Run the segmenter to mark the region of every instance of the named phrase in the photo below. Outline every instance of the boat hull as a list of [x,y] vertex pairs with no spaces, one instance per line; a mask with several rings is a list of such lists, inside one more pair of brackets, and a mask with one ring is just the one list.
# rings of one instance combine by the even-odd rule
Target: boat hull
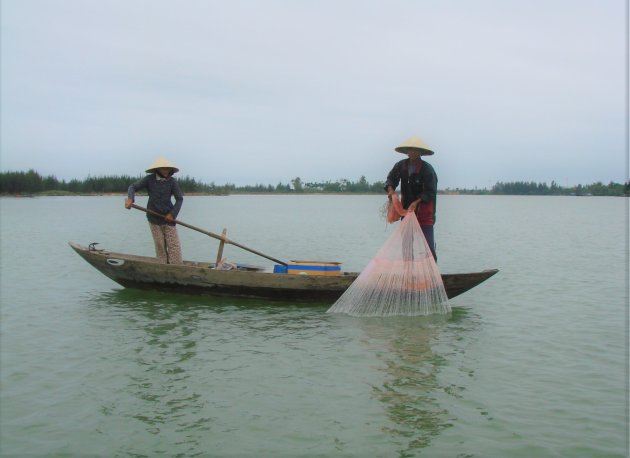
[[[339,298],[342,294],[359,275],[355,272],[344,272],[340,275],[332,276],[299,275],[271,273],[252,266],[240,266],[234,270],[215,270],[213,264],[189,261],[184,261],[183,265],[160,264],[155,258],[99,250],[70,242],[72,249],[91,265],[116,283],[128,288],[201,295],[220,296],[249,297],[304,301],[332,302]],[[448,297],[453,298],[476,286],[498,272],[494,269],[480,272],[442,275]]]

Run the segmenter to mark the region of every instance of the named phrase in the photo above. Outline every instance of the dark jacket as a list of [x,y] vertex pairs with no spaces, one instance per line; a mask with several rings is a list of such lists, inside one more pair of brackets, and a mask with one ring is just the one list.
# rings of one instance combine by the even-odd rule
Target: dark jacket
[[[156,173],[151,173],[128,187],[128,197],[135,201],[135,193],[140,190],[147,189],[149,200],[148,198],[147,208],[164,215],[170,212],[175,220],[183,204],[183,194],[175,178],[171,176],[165,179],[157,178]],[[160,225],[167,224],[165,220],[147,213],[148,220],[152,223]],[[175,204],[172,203],[171,197],[175,197]],[[174,225],[174,223],[169,224]]]
[[[437,176],[432,166],[426,161],[420,160],[420,170],[413,170],[409,173],[409,158],[397,162],[389,173],[386,180],[385,191],[389,185],[395,190],[400,183],[401,190],[402,204],[405,209],[414,201],[420,198],[421,204],[417,210],[421,224],[432,224],[435,222],[436,214]],[[430,212],[421,219],[420,212]]]

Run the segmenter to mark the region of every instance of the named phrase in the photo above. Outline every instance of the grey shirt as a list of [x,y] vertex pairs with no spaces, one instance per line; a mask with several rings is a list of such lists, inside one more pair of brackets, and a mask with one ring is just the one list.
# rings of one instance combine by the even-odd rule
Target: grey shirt
[[[128,197],[135,201],[135,193],[140,190],[146,189],[149,197],[148,201],[147,208],[163,215],[170,213],[176,218],[183,204],[183,194],[175,178],[171,176],[165,179],[157,177],[156,173],[152,173],[130,185],[128,189]],[[162,225],[168,223],[163,219],[147,213],[148,220],[152,223]],[[173,196],[175,199],[175,204],[171,201]]]

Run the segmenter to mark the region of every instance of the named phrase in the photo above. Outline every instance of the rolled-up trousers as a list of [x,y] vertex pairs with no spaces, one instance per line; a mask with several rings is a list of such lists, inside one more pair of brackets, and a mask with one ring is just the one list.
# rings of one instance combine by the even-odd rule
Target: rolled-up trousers
[[149,222],[151,232],[154,240],[156,255],[159,261],[163,263],[176,264],[183,264],[182,257],[181,247],[176,226],[167,224],[160,225],[151,223]]

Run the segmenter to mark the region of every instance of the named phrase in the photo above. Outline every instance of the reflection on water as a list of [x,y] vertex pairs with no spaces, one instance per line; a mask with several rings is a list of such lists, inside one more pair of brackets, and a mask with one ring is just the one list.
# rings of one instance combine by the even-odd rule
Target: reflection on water
[[[100,410],[103,415],[137,422],[144,433],[161,440],[169,434],[177,434],[178,442],[175,448],[183,454],[199,453],[213,434],[237,433],[238,422],[226,422],[225,415],[233,412],[234,402],[246,413],[249,407],[226,397],[225,384],[240,384],[245,377],[251,381],[241,386],[254,403],[259,399],[250,384],[255,372],[265,371],[260,364],[274,368],[265,375],[303,384],[306,379],[296,368],[304,370],[305,366],[286,365],[292,352],[306,356],[319,336],[334,335],[338,321],[326,314],[327,304],[313,305],[278,303],[252,299],[212,298],[129,290],[120,290],[87,297],[94,320],[101,320],[111,332],[121,355],[115,355],[118,395],[115,400],[104,399]],[[382,430],[396,447],[400,456],[409,456],[426,447],[456,420],[444,405],[444,396],[460,396],[464,388],[446,384],[440,377],[441,370],[461,360],[463,350],[457,347],[457,339],[475,327],[475,320],[466,310],[455,308],[450,316],[346,319],[346,326],[357,325],[362,332],[362,343],[382,364],[383,379],[374,378],[366,381],[372,388],[371,397],[381,402],[389,422],[382,425]],[[262,396],[265,389],[273,393],[273,386],[261,385]],[[331,348],[338,351],[335,343]]]
[[398,439],[400,456],[414,456],[414,450],[425,448],[443,431],[452,426],[453,418],[447,409],[440,404],[439,399],[443,393],[450,393],[454,390],[440,381],[440,372],[448,363],[446,358],[431,348],[440,334],[449,333],[448,328],[452,326],[458,327],[460,331],[467,314],[465,310],[455,309],[450,317],[439,316],[421,317],[400,317],[384,319],[363,319],[360,324],[366,333],[367,343],[384,363],[383,370],[386,376],[381,386],[373,386],[373,395],[384,404],[387,414],[393,425],[384,430]]
[[273,314],[286,314],[287,310],[293,310],[314,311],[318,313],[322,310],[326,311],[330,304],[324,302],[320,304],[312,302],[290,302],[286,301],[256,298],[221,296],[201,296],[196,294],[168,293],[149,290],[127,289],[118,289],[87,297],[86,302],[91,302],[105,306],[118,308],[122,310],[138,309],[147,313],[156,308],[162,309],[166,307],[173,309],[189,310],[193,309],[210,311],[217,314],[225,313],[227,311],[239,310],[248,311],[253,310]]
[[[278,303],[254,299],[212,298],[133,290],[129,289],[88,296],[84,301],[90,309],[91,319],[110,331],[119,354],[110,357],[116,366],[117,399],[103,399],[99,411],[105,416],[123,419],[154,439],[145,438],[145,442],[166,441],[164,436],[177,435],[178,444],[167,447],[186,455],[203,453],[210,434],[223,434],[234,429],[234,424],[226,424],[225,415],[233,411],[235,403],[247,413],[249,407],[226,393],[226,384],[244,384],[247,391],[255,387],[253,370],[260,364],[279,364],[278,355],[285,344],[291,352],[290,342],[307,342],[316,335],[326,331],[326,304],[314,305]],[[293,368],[285,366],[285,371],[291,375]],[[156,444],[154,452],[160,452]]]
[[124,350],[113,363],[125,369],[117,368],[120,397],[116,400],[106,400],[100,412],[104,415],[134,419],[144,425],[146,433],[159,435],[166,424],[171,430],[175,426],[180,435],[177,447],[184,453],[190,453],[199,448],[199,432],[209,430],[214,419],[203,416],[204,403],[202,394],[192,379],[195,372],[194,361],[198,352],[200,312],[199,303],[163,294],[124,290],[97,295],[89,300],[92,310],[108,317],[103,317],[111,326],[113,339],[118,340],[117,347]]

